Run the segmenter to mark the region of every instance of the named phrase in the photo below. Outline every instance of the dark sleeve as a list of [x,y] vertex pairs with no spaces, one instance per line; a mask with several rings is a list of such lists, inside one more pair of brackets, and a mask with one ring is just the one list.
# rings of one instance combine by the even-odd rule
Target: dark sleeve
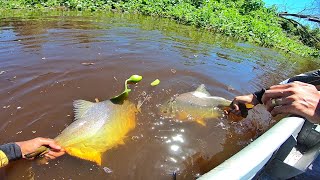
[[318,70],[312,71],[302,74],[295,76],[284,81],[279,84],[285,84],[290,83],[296,81],[298,81],[314,85],[315,86],[320,85],[320,69]]
[[4,152],[6,155],[9,161],[20,159],[22,157],[22,153],[20,147],[15,143],[7,143],[9,144],[0,145],[0,150]]
[[266,90],[267,89],[262,88],[264,89],[262,89],[259,91],[254,92],[253,94],[261,105],[262,103],[262,97]]
[[[314,85],[315,86],[320,85],[320,69],[312,71],[302,74],[298,75],[281,82],[280,84],[285,84],[290,83],[296,81],[298,81]],[[253,95],[256,97],[260,104],[262,103],[261,99],[266,89],[262,89],[262,90],[254,92]]]

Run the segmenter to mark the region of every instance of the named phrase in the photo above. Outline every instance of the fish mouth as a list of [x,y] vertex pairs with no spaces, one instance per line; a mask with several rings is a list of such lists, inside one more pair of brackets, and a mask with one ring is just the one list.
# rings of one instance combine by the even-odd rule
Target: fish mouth
[[172,108],[166,104],[165,105],[161,105],[160,109],[160,113],[166,115],[164,114],[169,114],[171,112]]
[[172,113],[173,111],[173,104],[175,103],[175,99],[171,98],[173,99],[171,99],[162,105],[161,104],[160,111],[161,115],[167,115]]

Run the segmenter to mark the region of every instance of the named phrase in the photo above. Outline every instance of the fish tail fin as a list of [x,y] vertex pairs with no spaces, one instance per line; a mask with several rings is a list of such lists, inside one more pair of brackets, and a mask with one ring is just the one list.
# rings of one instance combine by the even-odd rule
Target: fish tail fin
[[102,153],[94,149],[86,149],[70,148],[66,148],[66,151],[69,155],[81,158],[82,159],[88,160],[97,163],[99,165],[101,165],[102,161],[102,156],[101,158]]

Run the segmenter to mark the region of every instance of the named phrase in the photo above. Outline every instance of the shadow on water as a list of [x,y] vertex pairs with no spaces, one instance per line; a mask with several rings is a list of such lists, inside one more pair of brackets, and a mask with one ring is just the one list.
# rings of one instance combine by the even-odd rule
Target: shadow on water
[[[133,74],[140,74],[145,78],[139,83],[131,86],[133,90],[128,99],[137,104],[144,101],[141,111],[138,115],[138,123],[136,128],[128,134],[124,144],[105,152],[102,167],[67,155],[45,165],[39,165],[35,162],[17,161],[0,171],[5,179],[30,179],[30,175],[35,179],[143,179],[154,177],[153,179],[170,179],[175,171],[179,179],[190,179],[206,172],[234,154],[271,126],[275,122],[263,108],[249,111],[249,117],[239,122],[231,122],[224,118],[210,119],[205,127],[192,122],[181,122],[173,118],[164,118],[159,113],[159,107],[175,95],[195,90],[200,84],[204,84],[212,95],[231,99],[236,95],[249,93],[279,82],[295,74],[311,70],[315,67],[319,67],[318,60],[306,59],[241,42],[192,27],[180,25],[170,20],[129,14],[72,12],[60,11],[39,12],[7,11],[0,14],[0,106],[2,110],[0,114],[0,143],[24,140],[40,136],[54,138],[73,121],[72,101],[79,99],[93,101],[97,98],[101,101],[112,97],[122,91],[124,80]],[[158,78],[162,81],[159,86],[151,87],[149,83]]]

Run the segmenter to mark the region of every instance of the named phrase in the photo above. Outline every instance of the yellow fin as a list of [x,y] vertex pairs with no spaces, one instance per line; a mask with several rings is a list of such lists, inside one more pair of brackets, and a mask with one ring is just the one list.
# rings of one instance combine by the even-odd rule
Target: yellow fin
[[75,148],[69,147],[71,148],[65,148],[66,151],[69,155],[77,157],[81,159],[88,160],[97,163],[99,165],[101,165],[102,161],[101,154],[101,152],[99,152],[92,148],[84,148],[82,147],[81,149]]
[[94,103],[88,101],[82,100],[75,100],[73,103],[75,116],[75,120],[77,120],[81,118],[85,115],[89,108],[90,109],[93,105],[94,107]]
[[203,126],[206,126],[206,124],[204,120],[205,119],[199,118],[198,119],[197,117],[196,122]]
[[177,113],[177,117],[179,120],[183,120],[188,119],[189,115],[189,114],[184,111],[180,111]]
[[249,109],[251,109],[255,106],[253,104],[249,103],[245,103],[246,108]]

